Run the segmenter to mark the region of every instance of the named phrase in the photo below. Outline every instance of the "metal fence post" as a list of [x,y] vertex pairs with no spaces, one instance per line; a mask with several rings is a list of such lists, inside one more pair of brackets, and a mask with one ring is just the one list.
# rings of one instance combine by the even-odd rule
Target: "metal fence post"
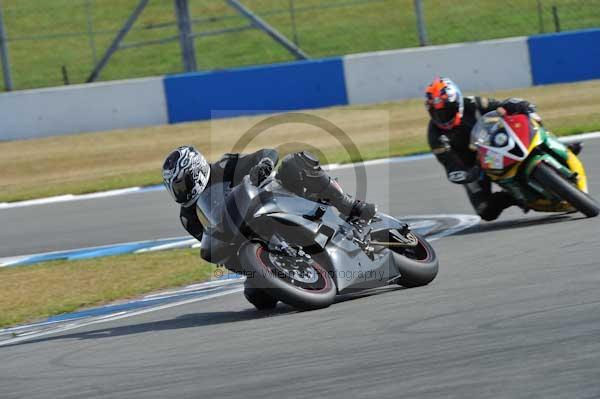
[[262,30],[277,42],[285,48],[298,59],[309,59],[309,56],[305,53],[301,49],[273,27],[249,9],[243,5],[237,0],[226,0],[228,4],[238,11],[242,15],[248,19],[257,27]]
[[555,32],[561,32],[560,21],[560,19],[558,11],[558,7],[555,5],[553,5],[552,8],[553,17],[555,28]]
[[299,42],[296,23],[295,1],[296,0],[289,0],[289,5],[291,22],[292,26],[293,37],[293,41],[296,46],[299,46]]
[[7,91],[13,91],[13,84],[12,80],[10,63],[8,51],[8,40],[5,31],[3,15],[3,7],[0,2],[0,54],[2,65],[3,74],[5,89]]
[[538,19],[539,29],[539,33],[545,33],[544,21],[543,14],[543,9],[542,0],[537,0],[537,7]]
[[95,65],[94,69],[86,81],[86,83],[90,83],[96,81],[100,73],[104,68],[112,56],[118,49],[120,44],[132,27],[135,22],[147,5],[150,0],[140,0],[136,7],[114,39],[111,44],[102,57],[99,62]]
[[414,0],[414,6],[417,24],[418,33],[420,46],[426,46],[430,43],[428,43],[427,33],[424,15],[422,0]]
[[195,50],[195,46],[190,17],[188,0],[175,0],[175,10],[179,32],[180,41],[184,70],[187,72],[191,72],[196,71],[197,67]]
[[95,35],[93,22],[92,7],[91,0],[86,0],[85,7],[86,16],[87,22],[87,27],[90,47],[92,52],[92,59],[94,64],[97,64],[97,53],[95,39]]

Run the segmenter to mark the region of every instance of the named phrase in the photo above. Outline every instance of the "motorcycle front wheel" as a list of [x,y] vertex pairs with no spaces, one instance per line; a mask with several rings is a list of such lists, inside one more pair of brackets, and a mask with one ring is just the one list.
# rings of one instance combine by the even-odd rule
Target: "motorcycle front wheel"
[[576,209],[588,217],[596,217],[600,212],[600,206],[594,199],[587,194],[581,191],[573,184],[566,179],[553,168],[542,161],[534,170],[532,176],[537,182],[545,188],[554,193],[570,204]]
[[252,286],[264,291],[270,296],[298,309],[311,310],[328,307],[334,302],[337,289],[331,276],[321,264],[312,258],[294,258],[280,253],[270,252],[259,243],[247,243],[240,249],[239,256],[246,274]]
[[[434,280],[438,273],[439,263],[437,255],[429,242],[424,238],[418,234],[411,232],[416,240],[416,246],[407,248],[390,245],[388,249],[393,252],[393,258],[396,265],[400,271],[400,276],[396,281],[396,283],[405,287],[415,287],[427,285]],[[393,242],[394,236],[390,234],[389,240]]]

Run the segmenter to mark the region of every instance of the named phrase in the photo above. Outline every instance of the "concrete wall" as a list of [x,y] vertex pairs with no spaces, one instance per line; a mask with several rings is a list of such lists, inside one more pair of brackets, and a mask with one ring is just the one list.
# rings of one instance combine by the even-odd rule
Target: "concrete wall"
[[162,77],[140,79],[45,89],[13,92],[0,94],[0,140],[24,139],[49,136],[155,125],[167,123],[167,110]]
[[377,102],[419,97],[423,96],[424,89],[436,75],[450,77],[466,92],[489,91],[493,90],[528,87],[532,85],[527,38],[523,37],[501,40],[429,47],[352,55],[344,57],[345,80],[350,104],[373,103]]

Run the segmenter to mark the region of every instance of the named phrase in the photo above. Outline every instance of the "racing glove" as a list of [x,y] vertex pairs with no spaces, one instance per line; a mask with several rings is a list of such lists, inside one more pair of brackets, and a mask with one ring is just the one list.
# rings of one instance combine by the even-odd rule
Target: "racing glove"
[[518,98],[511,98],[502,102],[498,110],[501,115],[506,114],[510,115],[519,114],[530,114],[536,112],[536,105],[525,100]]
[[510,99],[503,102],[497,111],[502,115],[525,114],[529,116],[542,125],[542,120],[540,116],[537,112],[537,106],[534,104],[524,100],[520,99]]
[[453,171],[448,173],[448,178],[452,183],[459,184],[467,184],[478,180],[481,174],[481,170],[477,165],[468,170],[463,170]]
[[377,212],[377,208],[375,204],[365,202],[358,200],[354,201],[349,217],[355,217],[361,220],[368,222],[375,216]]
[[274,168],[274,162],[269,158],[264,158],[259,161],[259,163],[251,168],[249,173],[250,179],[253,185],[257,186],[261,184],[272,172]]

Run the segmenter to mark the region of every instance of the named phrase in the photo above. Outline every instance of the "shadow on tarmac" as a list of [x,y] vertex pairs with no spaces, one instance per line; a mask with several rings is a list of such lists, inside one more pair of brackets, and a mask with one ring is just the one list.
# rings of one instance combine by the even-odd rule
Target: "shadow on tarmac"
[[[239,311],[223,311],[187,314],[176,317],[172,319],[104,328],[100,329],[28,340],[8,345],[6,347],[68,339],[89,340],[126,336],[152,332],[174,330],[232,323],[287,315],[303,312],[280,302],[275,309],[262,311],[251,308]],[[379,295],[404,289],[406,288],[395,285],[346,294],[336,297],[335,303],[339,303],[375,295]]]
[[280,305],[276,309],[268,311],[260,311],[253,309],[247,309],[240,311],[230,311],[197,313],[181,315],[171,319],[136,324],[132,324],[61,335],[39,338],[16,343],[13,345],[20,345],[67,339],[76,339],[81,340],[109,338],[139,334],[143,333],[192,328],[266,318],[297,312],[298,311],[285,305]]

